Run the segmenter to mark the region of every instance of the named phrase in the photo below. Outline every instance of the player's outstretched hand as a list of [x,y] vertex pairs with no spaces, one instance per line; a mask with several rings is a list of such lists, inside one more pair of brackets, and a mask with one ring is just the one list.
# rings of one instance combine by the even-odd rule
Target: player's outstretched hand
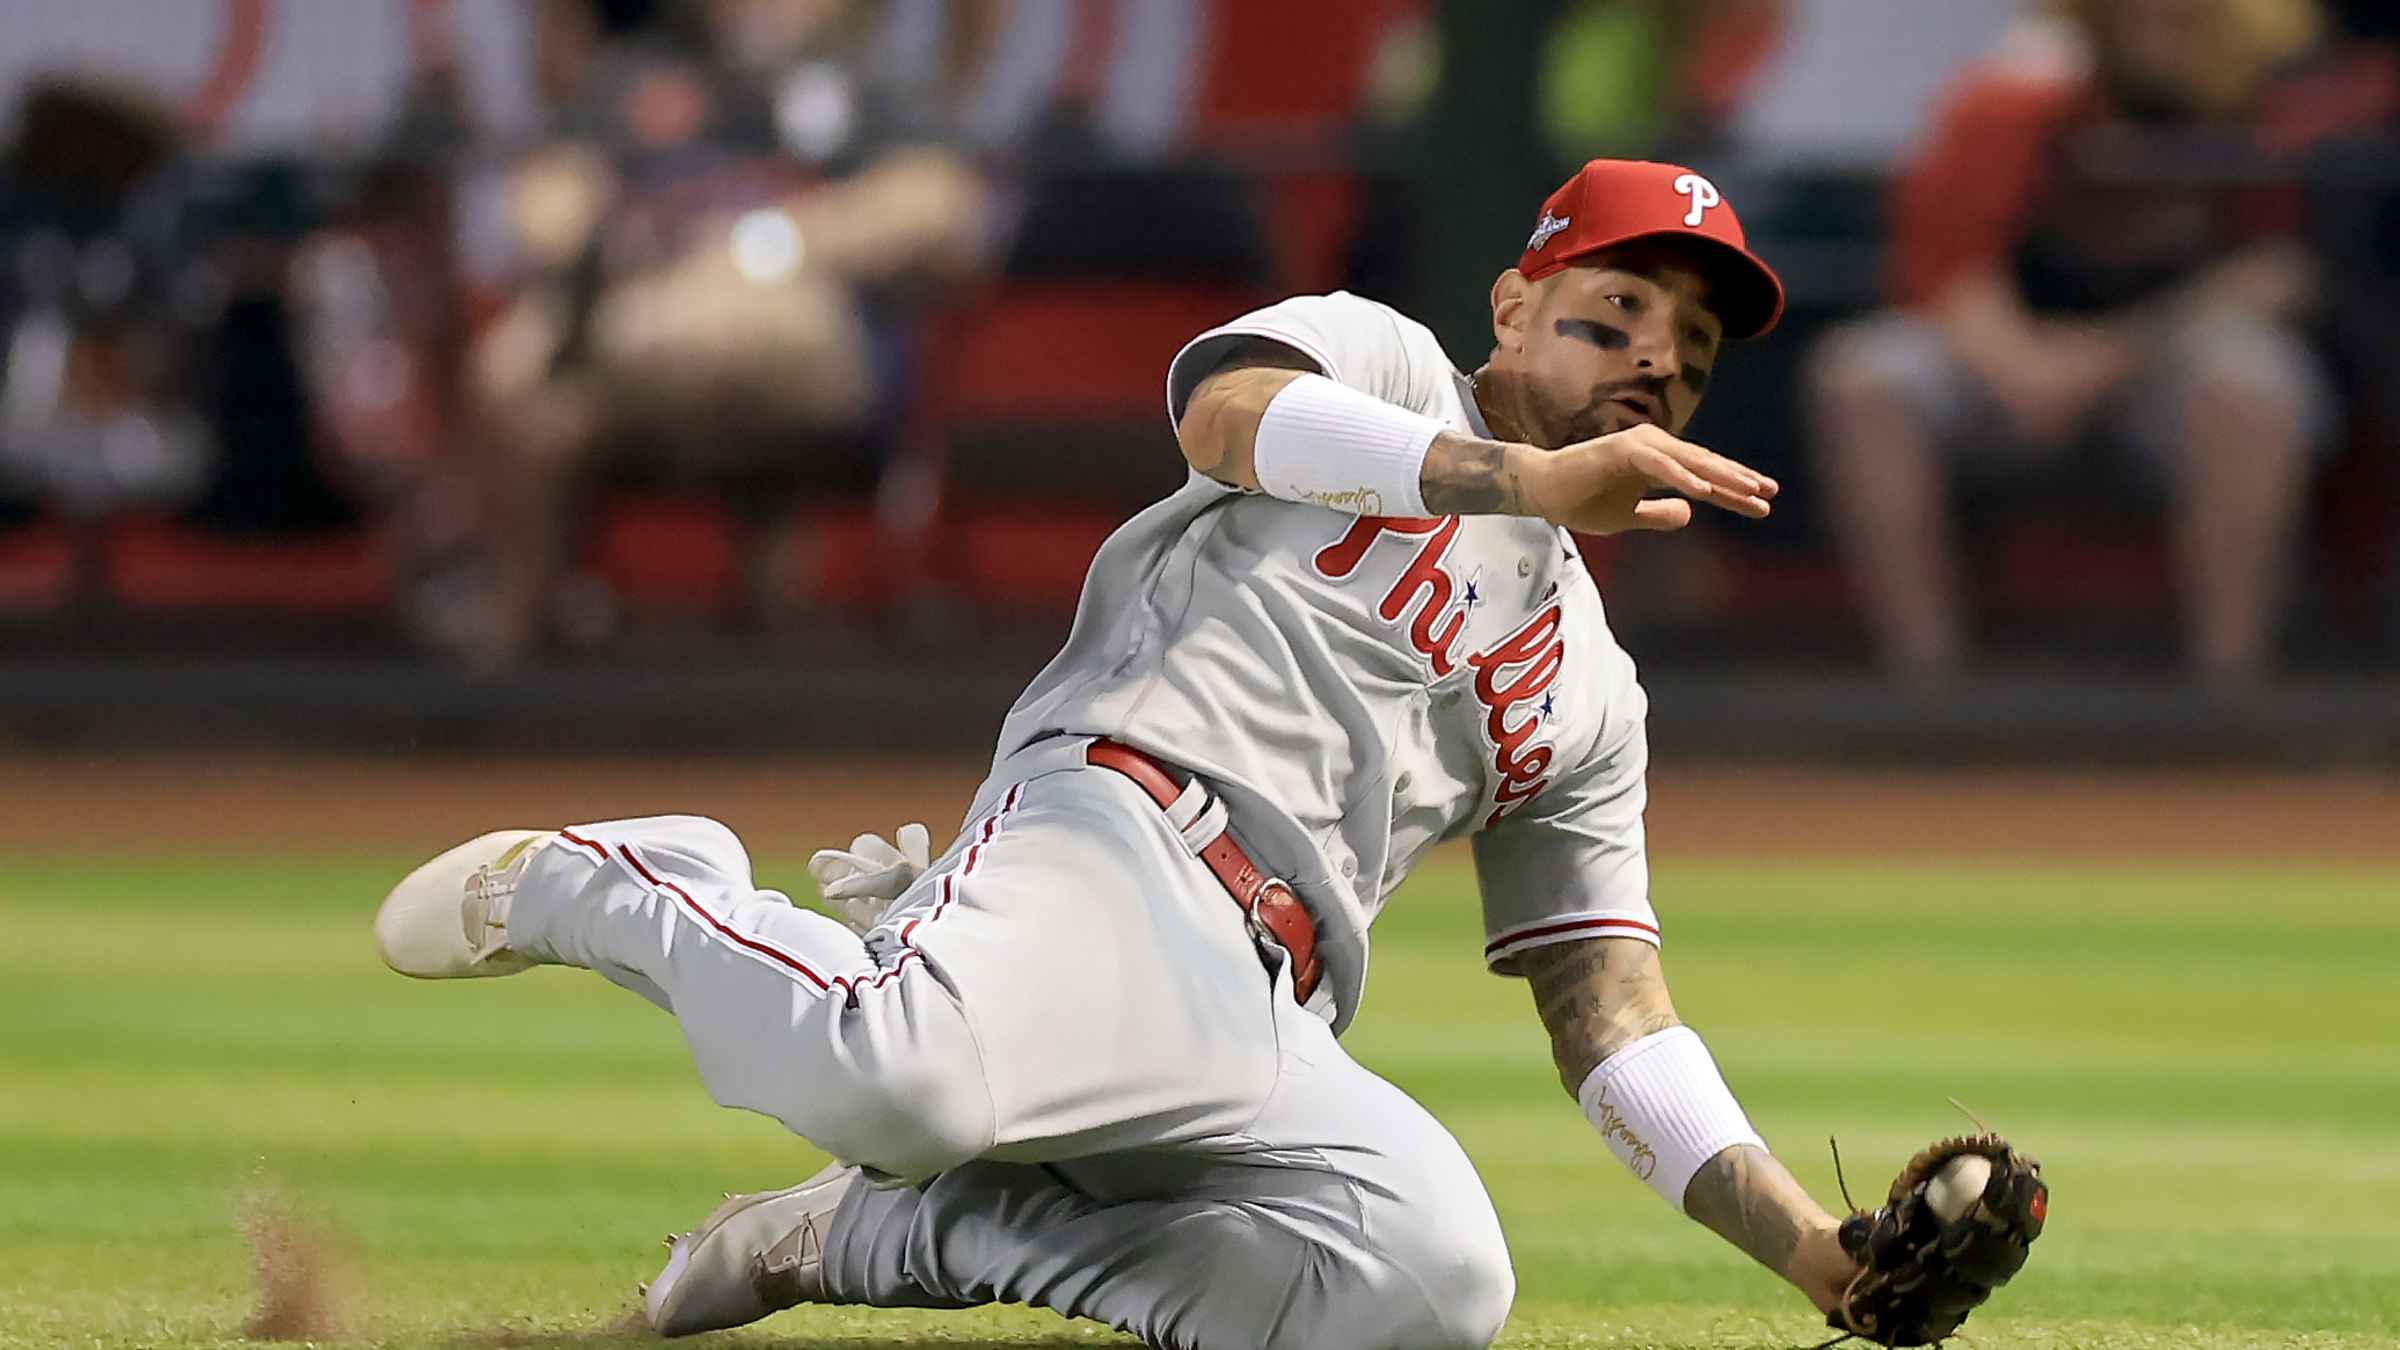
[[824,900],[852,930],[864,935],[930,865],[930,834],[925,824],[913,822],[901,826],[889,841],[871,832],[858,835],[847,850],[819,849],[809,859],[808,868]]
[[[1670,531],[1684,527],[1692,518],[1691,502],[1702,502],[1755,519],[1765,517],[1780,486],[1770,477],[1651,425],[1643,424],[1532,458],[1525,496],[1535,514],[1571,530],[1603,536],[1630,530]],[[1663,489],[1681,495],[1670,498],[1650,498],[1649,493]]]

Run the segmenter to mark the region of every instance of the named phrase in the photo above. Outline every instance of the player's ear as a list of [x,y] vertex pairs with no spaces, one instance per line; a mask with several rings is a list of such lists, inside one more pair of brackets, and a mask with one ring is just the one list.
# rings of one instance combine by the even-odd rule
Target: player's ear
[[1495,343],[1500,349],[1513,351],[1521,348],[1527,326],[1531,322],[1534,284],[1514,267],[1502,272],[1494,282],[1490,296]]

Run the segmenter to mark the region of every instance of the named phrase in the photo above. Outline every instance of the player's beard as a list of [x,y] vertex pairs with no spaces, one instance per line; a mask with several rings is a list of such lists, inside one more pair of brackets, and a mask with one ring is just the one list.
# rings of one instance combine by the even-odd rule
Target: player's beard
[[1570,409],[1550,399],[1539,390],[1528,389],[1528,399],[1544,448],[1556,449],[1605,436],[1649,420],[1612,401],[1630,393],[1653,393],[1662,408],[1670,408],[1663,380],[1637,379],[1616,382],[1595,391],[1580,405]]

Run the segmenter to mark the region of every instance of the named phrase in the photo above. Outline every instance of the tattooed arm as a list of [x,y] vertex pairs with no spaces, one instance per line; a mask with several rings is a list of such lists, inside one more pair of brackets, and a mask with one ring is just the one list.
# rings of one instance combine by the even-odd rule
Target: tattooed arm
[[[1688,525],[1695,500],[1748,516],[1764,517],[1777,488],[1770,478],[1643,422],[1612,433],[1550,451],[1522,442],[1485,439],[1446,429],[1434,433],[1417,468],[1417,497],[1434,514],[1491,514],[1537,517],[1574,530],[1603,534],[1635,529],[1670,531]],[[1297,349],[1273,339],[1245,339],[1194,388],[1177,423],[1178,443],[1191,467],[1232,487],[1261,491],[1256,465],[1256,438],[1268,407],[1295,379],[1318,371],[1315,362]],[[1683,494],[1679,499],[1649,499],[1660,488]],[[1369,490],[1363,485],[1335,495],[1356,496]],[[1347,451],[1328,446],[1336,459]]]
[[[1565,1088],[1572,1096],[1604,1060],[1647,1036],[1679,1025],[1654,945],[1634,939],[1604,938],[1556,944],[1522,953],[1514,959],[1527,978],[1540,1016],[1551,1037],[1554,1059]],[[1856,1267],[1833,1240],[1837,1221],[1811,1199],[1781,1163],[1755,1144],[1736,1144],[1704,1163],[1683,1191],[1684,1212],[1807,1294],[1822,1311],[1833,1307]]]
[[1680,1025],[1667,990],[1656,946],[1631,938],[1598,938],[1534,948],[1515,957],[1518,968],[1526,975],[1541,1020],[1551,1036],[1554,1060],[1566,1090],[1573,1095],[1602,1061],[1642,1037]]
[[[1315,362],[1294,348],[1269,338],[1243,340],[1194,390],[1177,428],[1178,441],[1190,466],[1220,482],[1248,490],[1259,489],[1254,460],[1255,441],[1260,420],[1276,395],[1301,374],[1319,373]],[[1532,448],[1445,431],[1428,448],[1420,488],[1429,509],[1445,514],[1529,514],[1522,488],[1525,459]]]
[[1744,1143],[1723,1150],[1701,1168],[1685,1189],[1686,1213],[1798,1288],[1822,1311],[1831,1311],[1859,1268],[1841,1249],[1835,1237],[1838,1221],[1816,1203],[1778,1160],[1761,1147]]

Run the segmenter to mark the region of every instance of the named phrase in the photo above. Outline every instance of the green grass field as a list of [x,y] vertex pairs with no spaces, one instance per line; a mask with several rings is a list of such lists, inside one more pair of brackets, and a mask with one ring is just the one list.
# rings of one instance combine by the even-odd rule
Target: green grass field
[[[333,1235],[345,1344],[507,1346],[632,1344],[621,1320],[665,1230],[689,1224],[725,1191],[790,1182],[818,1159],[768,1121],[715,1109],[699,1089],[670,1022],[595,978],[562,971],[446,988],[400,980],[375,962],[366,923],[384,884],[409,858],[297,862],[17,862],[0,891],[0,1346],[186,1347],[235,1342],[253,1299],[252,1265],[235,1218],[243,1195],[269,1193]],[[2045,1160],[2055,1189],[2051,1226],[2026,1273],[1966,1329],[1973,1346],[2400,1346],[2400,887],[2388,873],[1695,866],[1668,863],[1657,874],[1679,1004],[1710,1041],[1760,1127],[1813,1190],[1834,1199],[1824,1137],[1837,1132],[1862,1199],[1919,1143],[1964,1125],[1943,1099],[1956,1094]],[[1351,1049],[1430,1105],[1464,1140],[1497,1197],[1521,1274],[1507,1346],[1791,1346],[1822,1337],[1800,1301],[1622,1175],[1557,1086],[1524,992],[1482,973],[1467,877],[1445,867],[1411,885],[1378,931],[1377,978]],[[735,1335],[743,1344],[1062,1344],[1117,1339],[1037,1311],[933,1315],[803,1309]]]

